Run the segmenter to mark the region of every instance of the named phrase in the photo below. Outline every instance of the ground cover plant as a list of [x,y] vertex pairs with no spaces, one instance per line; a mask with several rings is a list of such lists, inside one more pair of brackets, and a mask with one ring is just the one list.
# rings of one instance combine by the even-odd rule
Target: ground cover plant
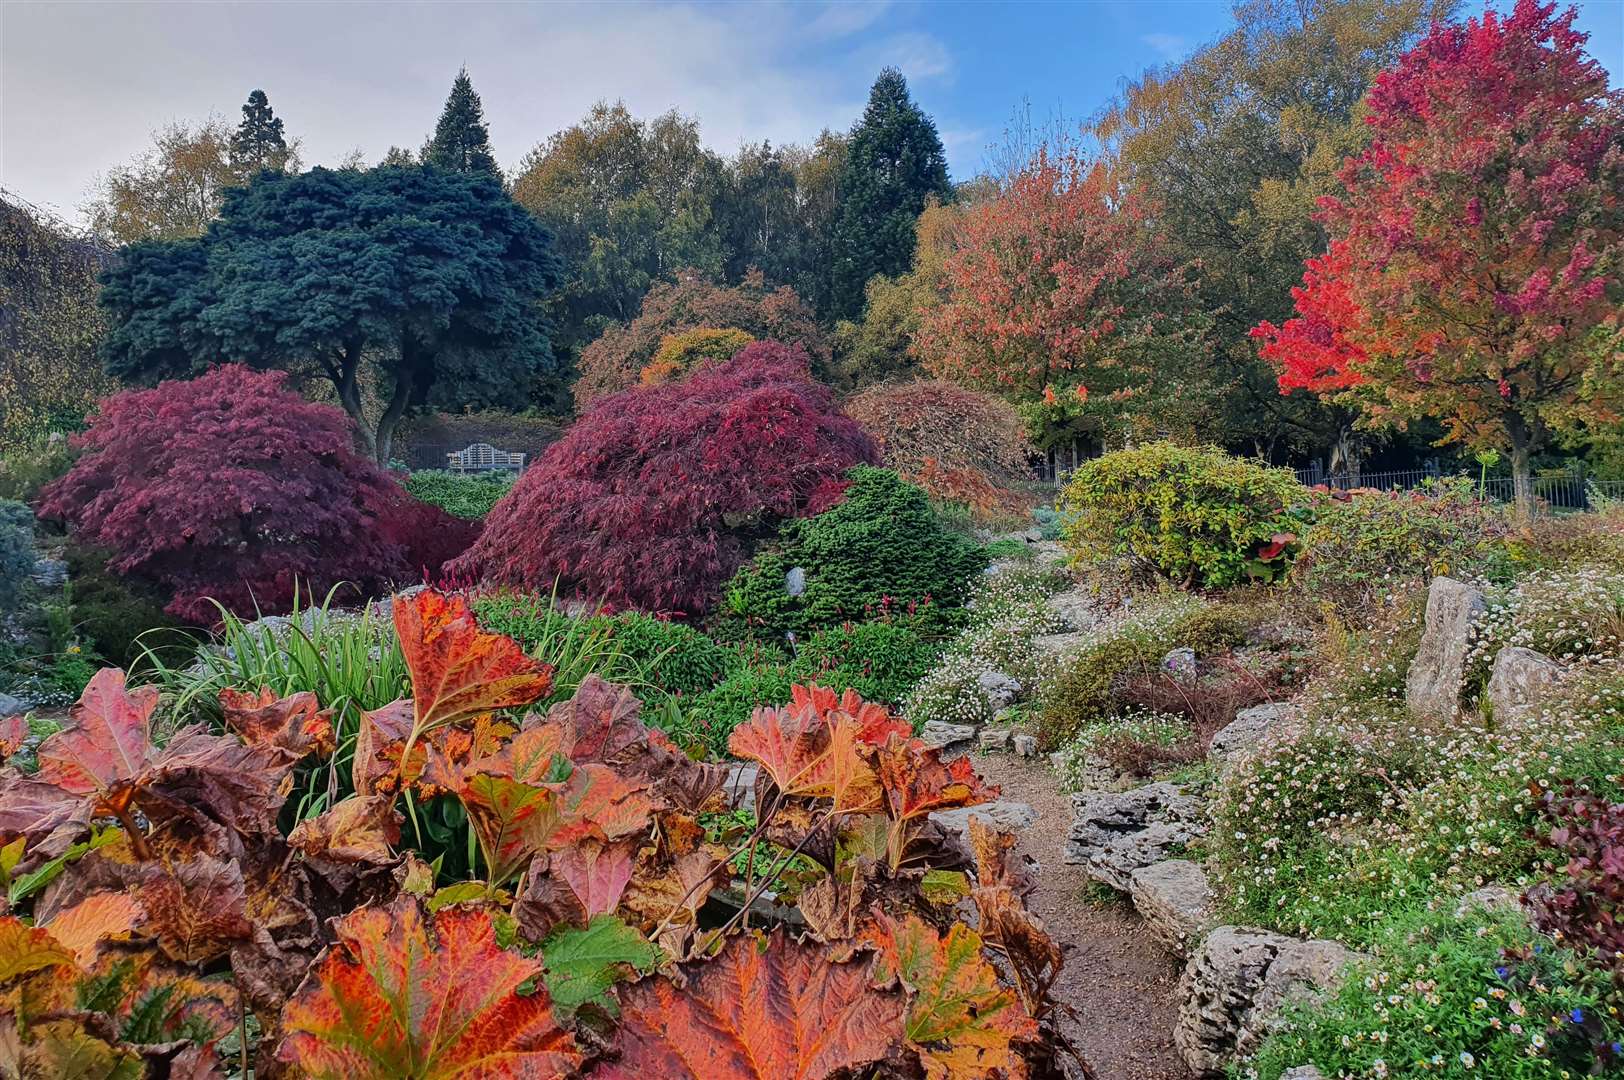
[[404,487],[417,499],[440,508],[456,517],[471,520],[482,519],[511,488],[517,478],[515,474],[507,472],[464,474],[441,470],[424,469],[412,472],[405,478]]
[[[524,710],[551,693],[554,672],[511,639],[481,629],[463,598],[425,589],[392,605],[410,694],[362,713],[342,799],[288,816],[287,797],[301,771],[324,768],[335,752],[335,716],[308,693],[221,691],[218,721],[170,729],[157,686],[130,686],[117,668],[99,671],[62,728],[42,737],[16,717],[1,727],[0,858],[6,914],[0,916],[0,1023],[28,1075],[86,1062],[99,1075],[219,1075],[226,1071],[360,1078],[463,1075],[768,1077],[1041,1075],[1059,1051],[1047,996],[1063,958],[1021,901],[1032,885],[1007,836],[974,821],[968,851],[946,844],[927,815],[995,797],[966,760],[945,761],[881,706],[816,687],[797,687],[785,707],[759,709],[729,737],[730,751],[759,765],[756,824],[729,849],[708,840],[698,815],[718,809],[723,770],[685,757],[642,721],[632,691],[592,676],[546,710]],[[465,876],[425,857],[424,811],[435,799],[461,807],[472,852]],[[800,881],[800,936],[749,911],[793,858],[814,871]],[[952,914],[961,898],[979,909],[977,930]],[[732,868],[742,854],[749,866],[740,892]]]

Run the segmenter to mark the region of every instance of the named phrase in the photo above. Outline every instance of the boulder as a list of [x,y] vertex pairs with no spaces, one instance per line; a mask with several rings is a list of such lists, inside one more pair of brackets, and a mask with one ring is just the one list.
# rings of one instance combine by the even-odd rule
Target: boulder
[[944,749],[971,741],[975,738],[977,729],[974,725],[957,724],[934,720],[925,722],[918,737],[928,746]]
[[1038,744],[1036,737],[1028,734],[1016,734],[1012,740],[1014,752],[1020,757],[1027,758],[1036,756]]
[[1512,721],[1536,709],[1539,704],[1562,679],[1565,670],[1556,661],[1536,651],[1516,646],[1510,646],[1500,650],[1494,661],[1486,693],[1486,700],[1495,719],[1502,722]]
[[1420,718],[1447,719],[1457,714],[1462,680],[1471,644],[1473,626],[1486,610],[1485,597],[1476,588],[1442,576],[1433,579],[1429,588],[1423,636],[1407,677],[1406,698],[1410,710]]
[[1220,1077],[1232,1058],[1253,1054],[1277,1023],[1281,1010],[1290,1002],[1334,988],[1345,966],[1357,956],[1338,943],[1326,940],[1305,941],[1258,929],[1222,925],[1211,932],[1190,957],[1180,981],[1182,1003],[1172,1039],[1186,1065],[1200,1077]]
[[28,703],[18,698],[8,694],[0,693],[0,717],[6,717],[26,712],[29,708]]
[[996,752],[1009,752],[1014,733],[1008,728],[989,728],[981,731],[978,738],[979,748],[985,751]]
[[1287,1070],[1281,1074],[1280,1080],[1324,1080],[1323,1074],[1312,1063],[1295,1067]]
[[1215,921],[1214,899],[1206,874],[1196,863],[1180,858],[1137,868],[1131,873],[1129,893],[1135,908],[1145,920],[1153,936],[1171,951],[1180,956],[1187,955],[1190,944],[1212,927]]
[[755,789],[760,770],[758,765],[751,763],[740,763],[730,768],[723,784],[729,807],[755,809]]
[[1022,691],[1021,683],[1010,675],[1000,671],[984,671],[977,677],[977,686],[989,708],[995,714],[1000,710],[1014,704],[1019,698]]
[[1051,596],[1047,603],[1062,624],[1073,633],[1093,630],[1103,621],[1098,597],[1086,589],[1075,588]]
[[969,819],[973,816],[992,823],[1003,831],[1013,831],[1029,827],[1037,818],[1037,813],[1030,805],[1014,801],[1001,800],[992,802],[931,813],[928,818],[945,832],[955,834],[968,841]]
[[1233,721],[1215,734],[1209,746],[1209,756],[1218,761],[1221,772],[1226,771],[1251,753],[1275,726],[1291,718],[1294,714],[1291,706],[1283,704],[1267,704],[1240,710]]
[[1130,890],[1132,871],[1176,857],[1184,845],[1208,831],[1204,801],[1185,793],[1173,782],[1158,782],[1123,792],[1091,792],[1072,797],[1075,819],[1066,844],[1066,861],[1084,866],[1090,877],[1125,893]]

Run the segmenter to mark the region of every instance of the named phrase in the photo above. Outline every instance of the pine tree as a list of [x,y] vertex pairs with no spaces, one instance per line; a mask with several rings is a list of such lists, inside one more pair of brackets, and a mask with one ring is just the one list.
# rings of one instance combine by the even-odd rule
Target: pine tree
[[500,172],[490,146],[488,128],[484,120],[481,101],[464,67],[459,71],[433,136],[423,151],[422,161],[427,164],[462,172],[481,172],[500,177]]
[[243,119],[230,139],[229,156],[232,169],[240,177],[246,178],[262,169],[285,171],[290,160],[290,151],[283,134],[283,120],[275,116],[266,94],[262,89],[254,89],[242,109]]
[[866,111],[852,133],[840,188],[841,207],[835,229],[834,295],[835,317],[861,318],[866,281],[878,274],[897,275],[910,270],[915,249],[915,223],[931,195],[945,201],[952,197],[944,151],[934,123],[911,99],[903,75],[894,68],[884,69],[874,84]]

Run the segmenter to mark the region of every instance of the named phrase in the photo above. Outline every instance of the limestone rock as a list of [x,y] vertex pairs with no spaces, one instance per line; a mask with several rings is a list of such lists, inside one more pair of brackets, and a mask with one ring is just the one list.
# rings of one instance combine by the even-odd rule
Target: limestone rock
[[723,790],[726,794],[729,806],[737,808],[745,808],[753,810],[755,806],[755,788],[760,770],[758,765],[751,763],[741,763],[731,767],[723,784]]
[[1062,623],[1073,633],[1093,630],[1101,623],[1102,617],[1098,599],[1091,592],[1078,588],[1055,594],[1049,598],[1048,605]]
[[7,717],[25,712],[29,709],[29,704],[18,698],[8,694],[0,693],[0,717]]
[[1014,732],[1007,728],[989,728],[981,731],[978,738],[978,745],[983,751],[1002,752],[1009,752]]
[[1540,652],[1517,646],[1510,646],[1500,650],[1494,661],[1486,693],[1486,699],[1496,721],[1510,721],[1533,710],[1562,679],[1564,672],[1560,664]]
[[1067,840],[1066,861],[1085,866],[1090,877],[1121,891],[1129,892],[1133,870],[1174,858],[1185,844],[1208,831],[1203,800],[1183,793],[1175,783],[1163,781],[1122,792],[1092,792],[1072,797],[1075,819]]
[[1197,654],[1193,647],[1181,646],[1168,652],[1161,661],[1161,671],[1177,682],[1184,685],[1193,684],[1198,674]]
[[1012,741],[1015,753],[1020,757],[1027,758],[1036,756],[1038,743],[1036,737],[1028,734],[1016,734]]
[[1214,899],[1206,874],[1197,863],[1181,859],[1174,859],[1136,869],[1131,873],[1129,893],[1136,909],[1145,920],[1153,936],[1171,951],[1181,956],[1186,955],[1191,943],[1212,927],[1214,920]]
[[925,722],[918,737],[928,746],[944,749],[971,741],[975,738],[977,729],[974,725],[957,724],[934,720]]
[[1000,671],[984,671],[977,677],[977,686],[990,710],[995,713],[1002,709],[1014,704],[1019,698],[1022,691],[1021,683],[1010,675]]
[[1411,711],[1421,718],[1448,719],[1458,712],[1460,691],[1474,624],[1486,610],[1486,601],[1479,591],[1464,583],[1440,576],[1433,579],[1428,594],[1423,637],[1407,677],[1406,699]]
[[1316,1066],[1310,1064],[1295,1067],[1287,1070],[1281,1074],[1280,1080],[1324,1080],[1323,1075]]
[[1186,1065],[1200,1077],[1219,1077],[1231,1058],[1252,1054],[1271,1031],[1285,1004],[1333,988],[1354,954],[1338,943],[1324,940],[1303,941],[1264,930],[1224,925],[1212,931],[1190,957],[1180,982],[1182,1005],[1172,1038]]
[[928,818],[945,832],[954,833],[968,839],[969,820],[973,816],[994,824],[1004,831],[1014,831],[1030,826],[1037,818],[1037,812],[1028,804],[1005,800],[931,813]]
[[1267,704],[1240,710],[1233,721],[1215,734],[1209,746],[1209,756],[1219,761],[1221,771],[1226,771],[1249,755],[1263,740],[1272,728],[1294,716],[1292,708],[1284,704]]

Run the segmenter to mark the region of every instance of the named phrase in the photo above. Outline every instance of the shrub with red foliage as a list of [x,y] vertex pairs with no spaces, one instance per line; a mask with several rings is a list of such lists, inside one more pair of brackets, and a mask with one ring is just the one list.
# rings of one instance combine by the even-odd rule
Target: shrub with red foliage
[[828,389],[811,381],[795,351],[773,343],[755,343],[730,360],[673,383],[635,388],[602,399],[532,466],[491,511],[478,545],[452,565],[453,572],[543,589],[555,582],[585,598],[651,610],[700,614],[714,604],[720,585],[745,561],[755,540],[769,534],[780,520],[819,512],[837,501],[849,466],[878,461],[877,447],[858,425],[839,411]]
[[755,338],[800,345],[820,369],[830,361],[831,348],[810,307],[787,285],[770,290],[759,272],[751,273],[737,288],[715,285],[691,271],[680,274],[675,282],[657,284],[645,295],[639,315],[629,323],[612,326],[583,350],[578,360],[579,378],[574,387],[575,406],[583,412],[600,397],[638,385],[641,371],[651,363],[666,337],[699,328],[738,329]]
[[238,613],[287,609],[297,587],[321,592],[342,581],[370,589],[420,575],[408,564],[406,537],[416,531],[408,499],[387,474],[354,452],[350,422],[337,408],[309,402],[284,386],[285,374],[228,364],[190,381],[165,381],[155,388],[123,392],[104,399],[88,430],[75,440],[82,453],[71,470],[40,493],[39,514],[65,522],[78,538],[110,550],[113,571],[154,584],[171,597],[165,610],[184,619],[210,624],[218,616],[211,599]]
[[371,508],[377,516],[379,533],[384,541],[399,548],[407,580],[434,583],[441,581],[441,571],[445,564],[468,551],[478,539],[482,530],[482,521],[461,519],[439,507],[416,498],[392,479],[382,497]]
[[1541,841],[1567,860],[1563,877],[1555,883],[1537,886],[1524,897],[1537,927],[1574,947],[1592,953],[1600,962],[1624,973],[1624,806],[1570,784],[1559,791],[1541,791],[1544,812],[1554,827]]

